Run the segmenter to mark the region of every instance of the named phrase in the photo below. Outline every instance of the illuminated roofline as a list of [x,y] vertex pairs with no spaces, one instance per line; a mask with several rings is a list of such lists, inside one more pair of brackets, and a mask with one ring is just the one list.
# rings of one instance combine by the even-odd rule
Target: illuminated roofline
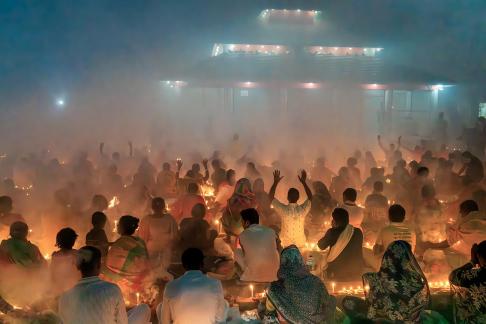
[[270,56],[285,55],[290,54],[290,47],[285,45],[273,44],[229,44],[217,43],[213,45],[211,56],[215,57],[223,54],[236,55],[251,55]]

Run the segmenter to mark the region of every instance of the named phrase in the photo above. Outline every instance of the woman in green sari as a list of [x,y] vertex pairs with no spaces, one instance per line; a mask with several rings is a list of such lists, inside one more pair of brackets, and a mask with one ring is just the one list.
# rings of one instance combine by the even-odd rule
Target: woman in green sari
[[147,249],[144,241],[140,238],[133,235],[138,227],[139,219],[135,217],[127,215],[121,217],[117,225],[117,231],[120,236],[111,246],[108,252],[104,269],[103,274],[106,279],[115,283],[125,292],[139,292],[143,290],[144,284],[150,273],[149,259]]
[[283,250],[281,254],[280,265],[277,276],[278,280],[271,283],[267,293],[267,298],[266,311],[263,322],[264,324],[279,323],[317,324],[334,323],[334,318],[336,307],[336,300],[333,296],[329,295],[325,286],[319,278],[311,274],[308,269],[299,250],[295,245],[291,245]]

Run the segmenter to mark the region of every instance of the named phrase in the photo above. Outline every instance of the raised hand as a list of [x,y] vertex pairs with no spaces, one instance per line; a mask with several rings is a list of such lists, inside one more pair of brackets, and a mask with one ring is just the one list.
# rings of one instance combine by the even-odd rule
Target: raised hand
[[304,184],[305,182],[306,184],[307,174],[305,170],[303,170],[302,169],[301,174],[302,175],[298,176],[299,181]]
[[202,163],[205,169],[208,169],[208,159],[203,159]]
[[283,176],[280,175],[280,170],[275,170],[273,173],[274,183],[277,184],[283,179]]
[[180,170],[182,168],[183,162],[181,158],[177,158],[177,169]]

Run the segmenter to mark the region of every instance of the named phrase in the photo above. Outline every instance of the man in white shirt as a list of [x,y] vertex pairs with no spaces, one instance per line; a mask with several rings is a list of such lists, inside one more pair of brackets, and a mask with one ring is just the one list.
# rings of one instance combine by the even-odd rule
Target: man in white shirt
[[364,216],[363,208],[362,208],[356,204],[357,195],[357,191],[352,188],[347,188],[343,193],[343,205],[338,206],[348,211],[349,217],[349,222],[352,226],[357,228],[361,228],[361,224],[363,220]]
[[259,214],[255,208],[242,210],[241,214],[244,230],[239,237],[241,248],[235,251],[235,257],[236,261],[240,266],[243,271],[240,277],[241,281],[260,282],[271,282],[277,280],[277,274],[280,264],[277,239],[277,236],[273,229],[267,227],[259,224]]
[[76,286],[61,295],[59,302],[59,314],[63,323],[76,324],[116,324],[120,323],[125,324],[130,323],[145,324],[150,322],[150,309],[145,303],[134,308],[127,314],[124,299],[120,289],[117,285],[101,280],[99,276],[101,265],[101,253],[97,248],[89,246],[85,246],[78,251],[77,267],[81,272],[82,278]]
[[278,184],[282,179],[279,170],[274,170],[274,181],[269,193],[269,197],[272,202],[272,206],[281,218],[281,228],[280,237],[281,243],[284,248],[293,244],[301,248],[305,246],[306,238],[304,228],[306,215],[309,213],[311,206],[312,192],[306,183],[307,174],[304,169],[298,179],[302,184],[307,195],[308,199],[301,204],[297,203],[300,197],[299,191],[294,188],[289,188],[287,198],[289,204],[284,204],[274,198],[276,189]]
[[184,275],[167,284],[164,292],[163,301],[157,308],[157,315],[159,320],[159,324],[212,324],[225,322],[228,307],[224,298],[224,294],[221,282],[217,280],[208,277],[201,272],[203,265],[204,256],[201,250],[194,248],[188,248],[182,255],[182,264],[186,271]]

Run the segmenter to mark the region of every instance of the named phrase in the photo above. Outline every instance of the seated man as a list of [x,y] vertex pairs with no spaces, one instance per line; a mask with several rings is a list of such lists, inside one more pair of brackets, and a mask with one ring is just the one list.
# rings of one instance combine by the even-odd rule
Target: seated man
[[386,197],[383,194],[384,187],[382,182],[378,181],[373,184],[373,192],[366,197],[365,203],[364,216],[362,226],[366,242],[375,242],[377,233],[385,222],[387,221],[388,201]]
[[366,248],[363,252],[365,260],[367,264],[377,271],[379,268],[383,254],[391,243],[398,240],[405,241],[410,244],[412,252],[415,250],[416,240],[416,236],[415,231],[404,223],[406,214],[405,210],[401,205],[395,204],[388,209],[388,214],[389,224],[381,228],[376,239],[372,252]]
[[152,209],[153,213],[144,217],[141,222],[139,230],[139,235],[141,239],[145,241],[149,255],[150,262],[152,267],[156,273],[164,273],[170,265],[172,258],[172,250],[178,240],[178,229],[177,224],[173,217],[166,211],[166,204],[163,198],[157,197],[152,199]]
[[38,247],[27,240],[29,229],[27,225],[23,222],[14,222],[10,227],[10,239],[3,240],[0,245],[0,260],[9,264],[15,264],[27,268],[38,268],[47,264]]
[[244,230],[239,237],[241,248],[235,251],[235,258],[243,272],[240,278],[242,281],[261,282],[271,282],[277,280],[277,273],[279,266],[279,256],[277,238],[274,230],[259,224],[259,215],[256,209],[250,208],[241,212]]
[[356,204],[357,195],[357,191],[352,188],[347,188],[343,193],[343,203],[340,207],[344,209],[348,212],[349,218],[349,222],[353,227],[360,228],[364,217],[363,208]]
[[150,320],[150,308],[144,304],[139,305],[132,309],[127,313],[125,307],[125,302],[120,289],[117,285],[101,280],[99,277],[101,266],[101,253],[97,248],[86,246],[79,250],[77,261],[77,268],[81,273],[82,279],[71,289],[61,295],[58,306],[59,310],[59,314],[64,323],[90,323],[95,324],[134,323],[147,324]]
[[226,321],[227,306],[224,296],[223,288],[220,281],[208,277],[201,272],[203,265],[204,255],[199,249],[191,248],[185,251],[182,255],[182,263],[186,272],[183,276],[168,283],[165,289],[162,303],[158,305],[157,310],[158,324],[182,323],[212,324]]
[[327,278],[331,280],[344,281],[348,281],[361,280],[361,276],[363,272],[363,253],[362,249],[363,241],[363,235],[360,229],[356,228],[349,224],[349,216],[347,211],[342,208],[335,208],[332,214],[332,226],[318,243],[318,247],[322,250],[329,248],[329,252],[326,258],[327,264],[325,265]]
[[186,194],[180,197],[174,202],[170,208],[171,213],[175,220],[179,223],[181,222],[183,218],[190,218],[192,209],[196,204],[201,204],[205,205],[205,201],[203,197],[199,193],[199,188],[197,184],[191,181],[188,185]]
[[196,204],[193,208],[191,213],[193,218],[187,218],[183,219],[180,225],[180,242],[181,250],[183,251],[191,247],[200,249],[206,255],[212,252],[214,241],[218,234],[216,230],[211,230],[209,223],[204,218],[207,210],[203,204]]
[[447,239],[438,243],[424,242],[424,248],[441,249],[451,248],[451,252],[457,255],[461,255],[464,259],[470,255],[467,251],[467,247],[472,245],[476,242],[482,240],[486,237],[486,216],[480,212],[477,203],[472,200],[466,200],[460,204],[459,210],[460,216],[458,220],[447,229]]
[[471,261],[459,268],[451,272],[449,279],[451,284],[457,287],[457,289],[462,290],[464,294],[460,294],[461,298],[457,301],[458,315],[459,319],[468,323],[486,323],[486,302],[484,298],[486,294],[486,241],[483,241],[479,244],[473,244],[471,251]]

